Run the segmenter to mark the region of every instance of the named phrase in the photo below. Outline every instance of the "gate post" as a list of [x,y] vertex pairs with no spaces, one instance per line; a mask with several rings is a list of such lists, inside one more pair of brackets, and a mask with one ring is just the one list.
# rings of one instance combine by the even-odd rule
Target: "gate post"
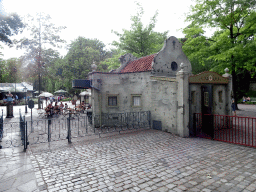
[[27,134],[27,121],[26,123],[24,122],[23,121],[24,125],[24,137],[23,135],[24,139],[24,152],[26,152],[27,146],[29,144]]
[[148,116],[149,128],[152,129],[151,122],[151,111],[148,111]]
[[69,113],[69,117],[67,119],[68,132],[67,139],[68,139],[68,143],[72,143],[71,140],[71,129],[70,125],[71,113]]
[[197,134],[197,128],[196,117],[196,113],[194,113],[193,116],[193,131],[192,136],[196,136]]
[[2,110],[2,116],[0,116],[0,149],[2,149],[1,143],[3,136],[3,108]]
[[51,120],[49,118],[48,123],[48,142],[52,141],[51,140],[51,132],[50,128]]

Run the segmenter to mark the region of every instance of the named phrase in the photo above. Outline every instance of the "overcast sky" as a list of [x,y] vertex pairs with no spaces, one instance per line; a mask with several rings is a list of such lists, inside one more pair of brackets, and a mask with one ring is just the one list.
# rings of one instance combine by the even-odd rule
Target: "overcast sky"
[[[122,29],[130,29],[131,23],[130,19],[132,15],[135,15],[137,11],[137,7],[135,1],[131,0],[71,0],[0,0],[0,9],[6,13],[10,13],[15,12],[21,16],[28,15],[26,14],[34,15],[40,12],[48,14],[52,17],[52,22],[58,26],[66,26],[67,28],[60,33],[61,38],[65,39],[68,44],[79,36],[82,36],[86,38],[96,38],[103,42],[108,48],[113,40],[118,40],[117,36],[110,31],[112,30],[122,32]],[[143,23],[146,25],[157,10],[159,13],[156,24],[155,31],[160,32],[169,31],[168,36],[175,36],[179,38],[184,36],[180,29],[185,27],[189,24],[184,22],[185,18],[185,14],[189,12],[190,6],[193,2],[190,0],[169,1],[163,0],[152,1],[146,0],[137,0],[142,6],[144,10]],[[16,51],[15,48],[10,49],[6,48],[2,51],[5,59],[12,57],[18,57],[22,54]],[[67,52],[62,49],[61,54],[63,55]]]

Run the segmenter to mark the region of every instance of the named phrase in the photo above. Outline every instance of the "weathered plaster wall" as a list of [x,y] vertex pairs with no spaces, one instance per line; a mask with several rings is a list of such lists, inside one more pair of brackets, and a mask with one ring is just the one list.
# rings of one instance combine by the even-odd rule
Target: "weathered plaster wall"
[[[199,113],[201,113],[201,85],[199,84],[190,84],[190,95],[191,107],[190,111],[191,110],[190,114]],[[193,92],[193,97],[192,95]]]
[[152,120],[162,121],[162,130],[170,132],[177,134],[177,84],[176,80],[172,81],[151,80],[151,110]]
[[[171,76],[175,77],[177,72],[181,70],[180,64],[183,63],[185,68],[184,70],[189,73],[193,72],[192,71],[191,64],[190,62],[182,50],[182,46],[178,39],[173,36],[171,36],[166,40],[162,49],[155,57],[153,62],[152,69],[153,67],[152,74],[152,75],[157,76]],[[172,64],[173,62],[177,64],[173,65]]]
[[[131,73],[119,74],[115,73],[111,74],[103,74],[99,73],[94,77],[101,78],[101,87],[100,91],[97,91],[97,97],[93,98],[96,105],[95,107],[99,109],[95,111],[95,115],[100,113],[100,108],[103,113],[115,113],[130,112],[145,111],[150,110],[150,97],[149,90],[150,92],[149,84],[150,78],[149,76],[150,72],[143,72],[139,73]],[[132,95],[141,95],[141,103],[142,103],[141,107],[132,107]],[[116,95],[118,100],[118,106],[108,106],[108,96],[112,95]]]
[[[213,114],[222,115],[226,115],[226,96],[227,92],[226,91],[227,85],[214,85],[213,88]],[[220,98],[220,92],[222,92],[222,98]]]
[[[101,110],[104,113],[115,113],[128,112],[147,111],[151,111],[151,116],[153,120],[161,121],[163,130],[177,134],[177,83],[175,79],[169,80],[155,80],[150,77],[150,72],[140,72],[142,73],[108,74],[95,73],[94,76],[95,79],[101,79],[101,91],[94,90],[92,102],[94,106],[93,111],[95,115],[99,115]],[[112,107],[108,106],[108,95],[117,95],[118,101],[118,107]],[[141,95],[141,100],[142,104],[141,107],[132,107],[132,95]]]

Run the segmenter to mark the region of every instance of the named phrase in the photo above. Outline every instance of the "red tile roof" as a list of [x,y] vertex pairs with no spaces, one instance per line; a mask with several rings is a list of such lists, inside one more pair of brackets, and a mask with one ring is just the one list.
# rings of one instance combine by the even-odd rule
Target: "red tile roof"
[[152,66],[151,65],[154,58],[156,54],[154,54],[152,55],[146,56],[130,62],[120,71],[120,73],[133,72],[137,72],[148,71],[152,70]]

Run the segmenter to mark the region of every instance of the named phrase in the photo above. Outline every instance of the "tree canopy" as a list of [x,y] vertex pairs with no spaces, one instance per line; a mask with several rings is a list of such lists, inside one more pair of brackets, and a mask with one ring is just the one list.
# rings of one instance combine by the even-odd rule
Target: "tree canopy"
[[[251,71],[255,74],[255,58],[252,56],[256,49],[255,39],[256,31],[256,15],[255,11],[256,5],[256,0],[196,0],[196,5],[192,7],[191,13],[188,14],[187,19],[191,24],[182,31],[187,35],[185,36],[183,48],[188,57],[194,64],[202,66],[215,71],[223,73],[224,68],[228,67],[232,71],[233,95],[236,103],[238,98],[237,93],[237,76],[236,72],[239,70],[244,69]],[[213,27],[217,29],[211,37],[205,37],[204,29],[208,27]]]
[[126,53],[130,53],[137,57],[141,57],[155,53],[161,50],[162,47],[167,37],[168,31],[162,32],[164,33],[156,32],[154,31],[155,25],[157,20],[156,20],[158,13],[157,11],[151,19],[149,24],[145,28],[141,20],[144,13],[143,7],[138,4],[138,10],[137,15],[131,17],[132,24],[130,30],[124,29],[122,34],[117,32],[118,31],[111,31],[114,33],[119,37],[119,42],[115,40],[112,44]]
[[16,35],[23,30],[24,26],[23,22],[22,22],[20,17],[15,13],[12,14],[7,16],[0,14],[0,41],[5,43],[9,45],[13,43],[13,42],[10,37],[16,34]]

